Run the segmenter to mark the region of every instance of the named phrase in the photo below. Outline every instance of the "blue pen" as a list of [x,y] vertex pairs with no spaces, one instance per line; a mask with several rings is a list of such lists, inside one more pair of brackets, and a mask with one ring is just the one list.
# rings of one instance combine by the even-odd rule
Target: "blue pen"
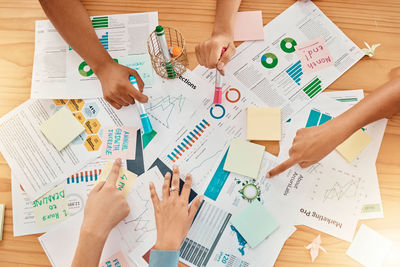
[[[145,134],[150,133],[153,131],[152,124],[151,126],[150,120],[145,109],[144,105],[138,101],[135,101],[138,111],[140,115],[141,122],[143,126],[143,129]],[[129,79],[132,85],[137,89],[138,87],[137,81],[135,77],[134,76],[130,76]]]

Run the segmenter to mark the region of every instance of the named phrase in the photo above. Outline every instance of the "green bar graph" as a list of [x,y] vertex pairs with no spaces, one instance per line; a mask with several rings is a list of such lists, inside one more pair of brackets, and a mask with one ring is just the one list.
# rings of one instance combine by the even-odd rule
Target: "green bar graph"
[[316,94],[322,90],[321,81],[319,78],[315,78],[312,82],[307,85],[303,90],[310,98],[313,98]]
[[104,17],[94,17],[92,20],[92,24],[94,28],[104,28],[108,27],[108,17],[106,16]]

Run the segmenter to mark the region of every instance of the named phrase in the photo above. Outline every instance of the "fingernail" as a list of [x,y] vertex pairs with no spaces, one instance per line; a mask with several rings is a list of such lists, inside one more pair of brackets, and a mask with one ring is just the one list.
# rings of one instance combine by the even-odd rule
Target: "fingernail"
[[204,196],[203,195],[199,197],[199,201],[201,202],[203,200]]
[[271,178],[271,175],[268,171],[266,175],[267,178]]
[[224,62],[220,62],[217,64],[217,68],[220,70],[222,70],[224,66]]
[[117,158],[116,161],[117,163],[121,163],[121,158]]
[[173,171],[177,171],[178,169],[177,165],[174,164],[173,167]]

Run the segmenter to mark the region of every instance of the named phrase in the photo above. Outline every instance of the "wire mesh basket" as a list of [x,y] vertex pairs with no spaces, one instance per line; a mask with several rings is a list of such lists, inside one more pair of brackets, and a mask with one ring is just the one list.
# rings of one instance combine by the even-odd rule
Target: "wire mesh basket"
[[177,29],[170,27],[164,27],[164,31],[167,43],[169,48],[177,48],[180,53],[179,55],[171,56],[171,59],[169,61],[164,58],[162,50],[156,32],[154,31],[151,33],[147,41],[148,51],[150,55],[152,64],[154,69],[158,75],[164,78],[169,79],[173,79],[180,76],[185,72],[188,65],[188,60],[187,58],[185,41],[181,33]]

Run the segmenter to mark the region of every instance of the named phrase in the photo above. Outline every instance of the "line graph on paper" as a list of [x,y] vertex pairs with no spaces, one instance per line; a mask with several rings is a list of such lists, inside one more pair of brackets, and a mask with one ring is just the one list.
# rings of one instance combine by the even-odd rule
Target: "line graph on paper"
[[359,202],[363,198],[365,198],[365,194],[364,179],[360,177],[340,169],[326,166],[322,166],[315,171],[315,177],[314,184],[312,188],[311,196],[311,200],[317,200],[322,203],[331,203],[342,204],[345,206],[348,201],[352,201]]
[[127,197],[127,201],[130,207],[130,213],[123,221],[118,224],[117,229],[118,229],[122,240],[125,247],[130,251],[134,249],[139,245],[151,238],[155,238],[156,233],[156,229],[153,206],[149,191],[149,182],[153,182],[159,196],[161,196],[161,192],[160,192],[164,179],[160,172],[155,168],[154,168],[137,178],[134,186]]
[[161,97],[150,97],[148,107],[147,105],[147,110],[151,116],[165,126],[165,127],[170,128],[170,121],[174,114],[179,113],[184,109],[184,105],[186,102],[186,97],[182,95],[174,96],[169,95]]

